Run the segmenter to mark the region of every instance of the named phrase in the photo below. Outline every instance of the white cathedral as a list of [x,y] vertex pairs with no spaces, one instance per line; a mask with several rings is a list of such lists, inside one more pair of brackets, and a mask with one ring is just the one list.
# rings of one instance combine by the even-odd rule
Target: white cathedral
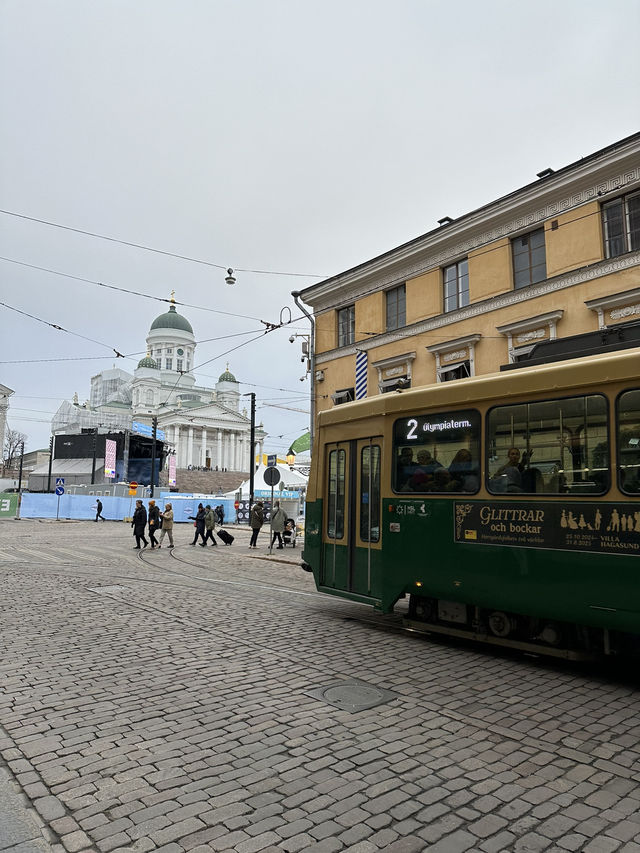
[[[173,297],[168,311],[153,321],[146,339],[147,355],[140,360],[132,375],[121,369],[115,368],[102,371],[91,378],[90,401],[80,404],[76,393],[73,402],[64,401],[51,422],[53,435],[76,434],[92,428],[104,433],[135,429],[135,423],[150,425],[154,416],[158,419],[157,427],[164,432],[165,449],[176,454],[177,469],[190,467],[246,472],[251,469],[250,420],[245,407],[240,411],[239,383],[227,367],[212,389],[197,385],[192,370],[195,360],[196,341],[190,321],[176,311]],[[260,424],[255,431],[256,454],[262,454],[265,433]]]

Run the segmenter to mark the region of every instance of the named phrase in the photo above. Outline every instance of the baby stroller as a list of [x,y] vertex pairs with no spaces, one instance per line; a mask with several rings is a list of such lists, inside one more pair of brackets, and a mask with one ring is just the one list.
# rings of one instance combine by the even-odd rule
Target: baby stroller
[[292,547],[296,548],[296,536],[297,534],[295,521],[289,518],[286,522],[283,533],[283,542],[284,546],[290,545]]

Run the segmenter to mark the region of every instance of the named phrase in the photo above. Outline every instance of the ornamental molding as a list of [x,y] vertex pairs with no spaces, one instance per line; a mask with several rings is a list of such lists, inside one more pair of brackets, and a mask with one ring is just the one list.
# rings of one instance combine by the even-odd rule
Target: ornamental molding
[[[358,342],[357,348],[364,351],[373,350],[385,345],[448,326],[466,319],[494,312],[515,304],[525,303],[540,296],[559,291],[585,282],[592,281],[616,272],[640,266],[640,251],[595,264],[572,273],[562,275],[528,287],[506,293],[471,305],[464,308],[415,323],[401,330],[382,334],[374,338]],[[342,357],[356,355],[356,344],[315,355],[315,364],[321,364]],[[589,301],[586,307],[593,307]],[[538,317],[536,325],[540,322]]]
[[548,329],[537,329],[517,336],[515,340],[519,344],[525,344],[532,340],[536,340],[544,337],[548,334]]
[[635,304],[637,305],[628,306],[624,308],[618,309],[611,311],[609,315],[611,320],[615,321],[621,319],[637,314],[640,314],[640,304]]
[[468,349],[458,350],[442,355],[442,361],[446,363],[456,360],[466,359],[468,355]]
[[496,327],[497,331],[504,335],[514,335],[530,331],[542,326],[551,326],[561,319],[564,313],[563,309],[538,315],[506,324],[501,325]]
[[[450,360],[444,353],[448,353],[451,359],[454,356],[466,359],[473,348],[482,336],[479,334],[473,334],[467,336],[425,347],[428,351],[434,354],[441,354],[444,360]],[[454,350],[461,350],[461,352],[451,352]]]
[[378,369],[385,369],[399,365],[404,366],[408,363],[410,364],[416,357],[416,352],[414,351],[390,357],[373,362],[372,361],[372,366]]
[[[485,228],[490,222],[509,214],[516,205],[513,198],[497,202],[490,209],[463,217],[459,225],[453,223],[427,235],[380,258],[365,263],[354,271],[342,273],[323,284],[312,286],[311,290],[318,288],[317,294],[305,294],[305,302],[312,306],[316,314],[346,305],[366,294],[398,285],[405,281],[462,258],[470,252],[505,238],[511,238],[534,229],[549,219],[561,215],[592,201],[603,201],[615,194],[621,194],[640,184],[640,165],[622,171],[580,189],[576,188],[577,180],[573,178],[574,189],[558,200],[550,201],[525,214],[518,215],[494,227]],[[541,201],[536,196],[549,195],[550,185],[545,183],[539,187],[535,187],[516,201],[519,207]],[[486,229],[464,238],[463,233],[482,226]],[[334,303],[335,298],[339,296],[339,304]]]

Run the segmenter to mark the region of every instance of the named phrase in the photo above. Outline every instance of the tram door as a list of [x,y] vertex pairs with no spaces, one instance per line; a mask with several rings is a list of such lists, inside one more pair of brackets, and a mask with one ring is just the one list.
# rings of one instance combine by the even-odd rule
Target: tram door
[[380,485],[382,450],[382,436],[326,445],[326,474],[324,503],[325,511],[321,585],[367,597],[377,597],[379,593],[379,570],[381,551],[381,498]]

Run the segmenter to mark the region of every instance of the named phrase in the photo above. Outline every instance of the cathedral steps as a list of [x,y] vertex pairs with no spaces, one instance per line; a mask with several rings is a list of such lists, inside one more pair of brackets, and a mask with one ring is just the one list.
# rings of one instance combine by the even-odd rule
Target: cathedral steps
[[[176,486],[178,491],[184,493],[213,494],[225,493],[236,490],[241,484],[249,478],[249,472],[235,472],[227,471],[176,469]],[[165,469],[160,475],[160,486],[168,489],[168,474]]]

